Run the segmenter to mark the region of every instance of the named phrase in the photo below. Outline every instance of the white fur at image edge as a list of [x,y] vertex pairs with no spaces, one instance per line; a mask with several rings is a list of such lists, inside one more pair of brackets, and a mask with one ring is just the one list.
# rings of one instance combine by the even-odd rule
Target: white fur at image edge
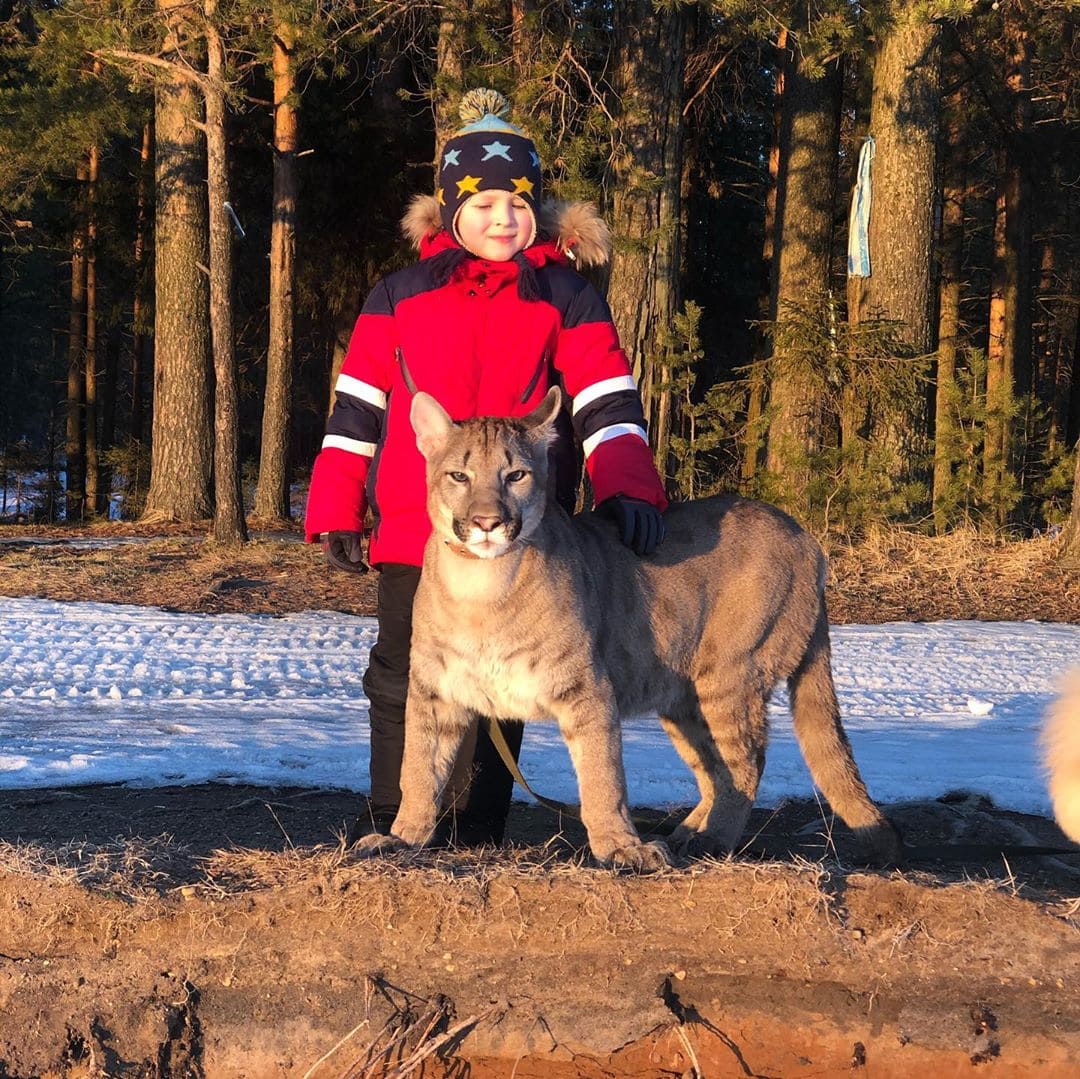
[[1049,789],[1055,816],[1062,830],[1074,841],[1080,842],[1080,670],[1073,672],[1063,687],[1063,692],[1049,707],[1043,738],[1046,764],[1049,774]]

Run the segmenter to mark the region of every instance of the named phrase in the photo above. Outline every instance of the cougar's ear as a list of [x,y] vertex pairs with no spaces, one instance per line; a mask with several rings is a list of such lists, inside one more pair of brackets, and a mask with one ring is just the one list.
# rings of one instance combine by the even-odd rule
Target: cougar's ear
[[527,429],[533,430],[553,423],[558,414],[562,404],[562,394],[560,389],[557,385],[551,387],[542,401],[533,411],[523,417],[521,421]]
[[416,435],[417,446],[423,456],[429,460],[444,448],[449,434],[453,427],[453,422],[448,414],[434,397],[424,392],[417,392],[412,399],[410,414],[410,421]]

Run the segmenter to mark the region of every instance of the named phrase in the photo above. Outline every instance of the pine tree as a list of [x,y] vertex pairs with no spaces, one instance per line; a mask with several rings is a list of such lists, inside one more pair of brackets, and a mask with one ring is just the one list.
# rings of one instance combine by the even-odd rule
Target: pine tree
[[270,258],[269,334],[259,470],[254,507],[256,517],[287,519],[290,515],[288,484],[288,451],[294,357],[296,213],[298,192],[297,153],[296,27],[278,10],[272,46],[274,116],[273,127],[273,189]]
[[210,485],[213,455],[211,416],[209,303],[207,273],[208,235],[204,150],[199,130],[204,105],[185,48],[197,32],[190,22],[190,6],[182,0],[156,0],[165,31],[159,55],[168,66],[156,80],[155,141],[156,212],[155,217],[155,353],[151,477],[143,519],[193,521],[209,517],[213,508]]
[[[785,335],[782,327],[797,305],[816,305],[829,292],[839,140],[841,80],[837,63],[828,63],[824,72],[813,73],[818,58],[798,41],[786,56],[780,134],[773,291],[775,299],[770,305],[778,324],[779,339]],[[821,402],[811,394],[798,365],[775,364],[769,390],[768,469],[781,478],[785,488],[800,496],[808,484],[808,458],[820,446]]]
[[650,0],[618,0],[614,7],[612,79],[619,110],[616,115],[618,147],[612,170],[612,222],[616,243],[608,295],[615,322],[641,388],[660,473],[668,471],[667,446],[673,428],[676,405],[668,388],[671,373],[662,366],[662,336],[669,334],[680,306],[680,239],[683,126],[683,83],[688,16],[683,6],[656,7]]
[[869,229],[871,277],[852,279],[849,316],[854,321],[885,319],[898,321],[913,352],[926,355],[933,348],[932,296],[933,210],[936,199],[936,156],[940,106],[940,26],[916,4],[895,0],[890,6],[891,21],[874,59],[870,130],[876,145],[873,167],[873,196]]
[[239,456],[239,403],[235,340],[233,292],[234,275],[227,122],[227,54],[221,31],[216,22],[218,11],[217,0],[204,0],[207,71],[202,85],[205,101],[205,132],[207,147],[207,188],[209,207],[209,255],[210,325],[215,379],[214,400],[214,509],[212,536],[217,545],[236,545],[247,541]]
[[[957,453],[959,434],[954,405],[956,390],[956,367],[960,342],[963,265],[964,220],[967,191],[962,95],[958,87],[950,92],[945,108],[945,125],[940,255],[939,314],[934,421],[935,450],[933,484],[933,507],[935,531],[941,535],[950,525],[949,494],[953,466]],[[949,58],[950,82],[959,84],[963,76],[954,51]]]

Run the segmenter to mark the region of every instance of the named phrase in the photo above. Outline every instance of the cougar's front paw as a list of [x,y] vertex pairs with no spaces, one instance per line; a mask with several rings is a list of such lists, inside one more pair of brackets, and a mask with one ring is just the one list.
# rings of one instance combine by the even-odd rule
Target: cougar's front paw
[[358,839],[350,849],[350,852],[361,858],[382,856],[397,851],[407,849],[409,845],[402,839],[393,835],[369,834]]
[[596,856],[600,863],[616,869],[640,873],[654,872],[669,867],[672,863],[670,853],[666,845],[659,840],[646,843],[637,843],[614,848],[604,857]]

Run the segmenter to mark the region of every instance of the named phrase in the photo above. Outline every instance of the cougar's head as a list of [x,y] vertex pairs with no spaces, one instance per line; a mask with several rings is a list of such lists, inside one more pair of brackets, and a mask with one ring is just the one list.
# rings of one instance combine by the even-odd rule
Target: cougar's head
[[555,434],[553,423],[562,402],[559,388],[553,387],[538,407],[525,417],[510,419],[484,417],[455,423],[432,396],[419,391],[413,398],[410,417],[419,448],[427,462],[428,510],[435,533],[454,547],[480,558],[496,558],[535,532],[544,512],[547,495],[547,449]]

